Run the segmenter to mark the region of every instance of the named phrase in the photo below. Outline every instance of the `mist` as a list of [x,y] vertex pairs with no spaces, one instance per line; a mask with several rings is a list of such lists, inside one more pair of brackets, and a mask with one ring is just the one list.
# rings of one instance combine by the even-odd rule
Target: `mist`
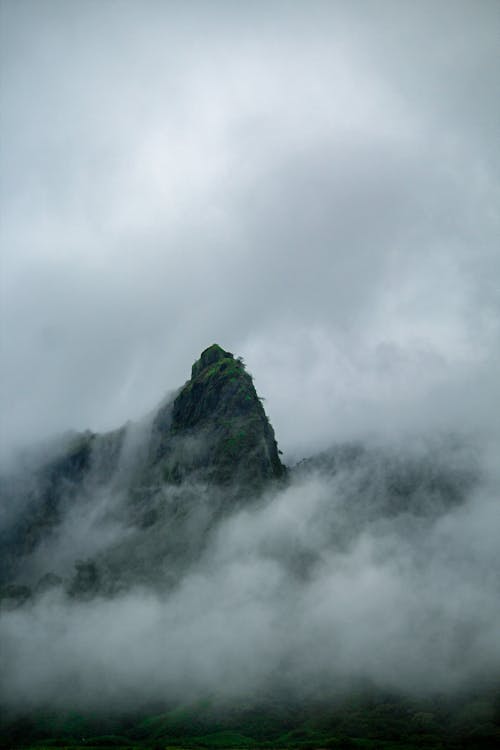
[[[0,466],[4,474],[0,532],[7,541],[13,528],[27,545],[19,559],[5,557],[16,581],[33,590],[21,606],[2,606],[1,706],[16,715],[39,707],[117,712],[147,704],[207,698],[230,707],[280,694],[305,702],[367,686],[408,696],[452,695],[496,687],[500,678],[500,477],[499,473],[500,333],[500,161],[498,88],[500,7],[494,0],[426,2],[232,2],[0,0],[0,207]],[[155,412],[185,380],[195,356],[214,340],[245,358],[289,468],[288,480],[245,503],[193,477],[150,497],[151,519],[132,504],[127,490],[141,468]],[[92,443],[92,469],[81,486],[70,487],[41,540],[22,536],[24,514],[45,494],[43,469],[80,438]],[[87,596],[74,595],[75,565],[97,564],[100,587]],[[184,456],[197,455],[206,448],[201,435],[175,446]]]
[[[498,468],[487,450],[448,439],[408,442],[406,446],[382,445],[337,447],[334,471],[326,459],[298,464],[288,485],[216,517],[217,489],[186,485],[170,491],[179,500],[194,492],[198,511],[190,519],[189,538],[201,541],[188,564],[166,588],[163,580],[76,599],[59,586],[40,592],[21,607],[3,610],[0,621],[3,658],[1,685],[3,705],[14,712],[37,708],[121,711],[156,701],[170,703],[208,698],[218,706],[233,706],[269,695],[283,695],[300,701],[343,696],[360,685],[414,697],[460,694],[471,689],[492,689],[500,674],[498,627],[500,620],[499,564]],[[104,491],[93,495],[90,506],[77,500],[30,562],[39,573],[50,568],[64,577],[75,558],[98,554],[99,546],[137,548],[144,532],[116,522],[116,498]],[[394,505],[394,486],[409,479],[414,486],[408,498]],[[128,554],[122,565],[134,565]]]

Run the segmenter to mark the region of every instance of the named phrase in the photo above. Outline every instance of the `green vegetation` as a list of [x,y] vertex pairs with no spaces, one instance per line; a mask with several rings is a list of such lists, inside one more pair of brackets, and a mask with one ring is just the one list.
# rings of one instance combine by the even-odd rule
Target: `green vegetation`
[[246,708],[216,711],[207,701],[178,707],[164,713],[132,719],[102,719],[74,714],[50,718],[46,716],[0,725],[3,742],[0,747],[51,748],[55,747],[130,748],[187,748],[290,748],[296,750],[335,749],[384,750],[484,750],[500,746],[499,708],[498,697],[474,697],[451,704],[438,699],[418,702],[391,698],[370,698],[357,695],[330,707],[324,704],[315,707],[276,705],[272,708]]

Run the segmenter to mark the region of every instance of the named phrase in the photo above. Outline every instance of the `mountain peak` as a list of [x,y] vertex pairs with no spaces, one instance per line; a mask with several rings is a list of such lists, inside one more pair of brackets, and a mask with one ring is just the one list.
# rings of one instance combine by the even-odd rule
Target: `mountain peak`
[[225,359],[234,359],[233,354],[224,350],[218,344],[214,343],[202,352],[199,359],[193,364],[192,369],[191,378],[194,379],[204,370],[211,365]]
[[227,484],[234,481],[255,488],[264,484],[267,480],[284,476],[285,469],[280,460],[274,433],[254,386],[252,377],[246,370],[241,358],[236,358],[217,344],[213,344],[201,353],[200,358],[192,365],[191,376],[177,395],[169,412],[161,410],[155,420],[156,432],[160,439],[155,442],[155,453],[163,467],[163,476],[179,481],[188,474],[195,474],[211,482]]

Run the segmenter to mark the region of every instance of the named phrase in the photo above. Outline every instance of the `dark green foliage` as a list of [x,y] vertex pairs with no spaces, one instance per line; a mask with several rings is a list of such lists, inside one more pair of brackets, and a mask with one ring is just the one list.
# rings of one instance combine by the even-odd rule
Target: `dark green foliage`
[[[211,365],[225,359],[233,359],[232,353],[225,351],[218,344],[213,344],[202,352],[199,359],[192,365],[191,379],[194,380],[200,373]],[[238,357],[237,362],[242,364],[242,359]]]
[[494,695],[486,695],[481,698],[465,698],[449,704],[437,698],[418,701],[354,694],[349,698],[329,704],[325,702],[315,705],[277,703],[269,702],[267,706],[242,708],[228,711],[204,702],[178,706],[165,713],[131,719],[87,717],[75,714],[58,717],[43,716],[1,723],[3,747],[94,747],[197,748],[273,748],[304,750],[365,748],[371,750],[483,750],[497,748],[500,740],[499,717]]

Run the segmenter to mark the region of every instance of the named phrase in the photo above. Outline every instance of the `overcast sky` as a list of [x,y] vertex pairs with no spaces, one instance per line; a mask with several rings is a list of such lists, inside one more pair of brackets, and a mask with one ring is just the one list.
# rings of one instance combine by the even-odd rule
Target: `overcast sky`
[[168,2],[114,0],[0,0],[1,402],[3,448],[67,428],[104,430],[144,414],[189,376],[190,365],[204,347],[216,342],[245,358],[287,456],[370,431],[472,428],[495,431],[500,393],[500,54],[500,4],[495,0],[396,2]]

